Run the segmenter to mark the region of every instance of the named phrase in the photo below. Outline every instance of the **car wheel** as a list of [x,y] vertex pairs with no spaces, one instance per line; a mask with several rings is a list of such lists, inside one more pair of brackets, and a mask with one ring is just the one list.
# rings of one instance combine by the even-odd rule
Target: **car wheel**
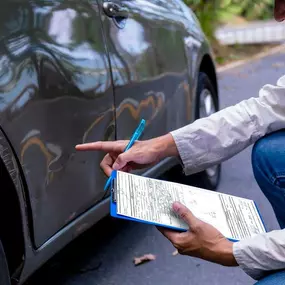
[[[219,104],[218,97],[216,93],[215,89],[211,81],[205,73],[201,72],[199,74],[196,98],[195,119],[199,119],[202,118],[207,117],[218,111],[219,111]],[[193,180],[194,186],[205,188],[211,190],[215,190],[220,182],[221,165],[216,165],[192,176],[189,180]]]
[[10,280],[8,268],[6,260],[5,252],[4,251],[1,241],[0,242],[0,284],[3,285],[10,285]]
[[[210,190],[216,190],[220,180],[221,169],[221,165],[219,165],[212,167],[194,175],[186,176],[183,173],[180,165],[168,171],[162,179],[166,178],[168,180],[175,182],[198,187]],[[204,73],[200,72],[198,77],[198,81],[196,98],[195,115],[195,119],[198,119],[209,116],[219,110],[219,104],[217,95],[212,83],[208,76]]]

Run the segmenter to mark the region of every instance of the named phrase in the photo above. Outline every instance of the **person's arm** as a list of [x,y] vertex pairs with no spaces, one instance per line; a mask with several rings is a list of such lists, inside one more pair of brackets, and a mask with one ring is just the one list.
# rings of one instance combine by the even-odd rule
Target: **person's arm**
[[[177,147],[180,156],[184,166],[184,170],[186,174],[190,174],[201,171],[209,167],[228,159],[244,149],[265,135],[274,131],[285,128],[285,75],[278,80],[277,86],[267,85],[260,90],[259,98],[251,98],[231,107],[222,110],[209,117],[198,120],[192,124],[178,130],[171,132]],[[285,230],[280,230],[257,236],[254,238],[234,243],[233,248],[233,254],[237,262],[244,271],[254,279],[259,279],[268,273],[277,270],[285,268]]]
[[124,150],[129,141],[101,142],[88,143],[77,145],[76,149],[80,151],[104,151],[108,153],[101,162],[101,167],[109,177],[113,169],[127,171],[152,166],[167,157],[172,156],[180,157],[183,165],[185,174],[190,174],[199,172],[209,167],[220,163],[230,158],[250,145],[266,134],[280,129],[285,128],[285,75],[278,80],[277,86],[269,85],[264,86],[260,91],[259,97],[245,100],[238,104],[224,109],[206,118],[200,119],[191,124],[160,137],[138,142],[129,150],[125,153]]
[[252,98],[245,100],[238,104],[224,109],[206,118],[200,119],[191,124],[172,132],[171,133],[174,139],[184,166],[186,174],[196,173],[230,158],[250,145],[266,134],[280,129],[285,128],[285,75],[278,80],[277,86],[269,85],[265,85],[260,91],[259,98]]
[[233,244],[233,253],[236,260],[240,267],[250,276],[254,279],[258,280],[270,273],[277,270],[285,269],[285,230],[277,230],[265,234],[257,235],[256,237],[238,242]]
[[[129,151],[123,152],[127,142],[97,142],[77,146],[76,148],[83,151],[98,150],[109,152],[100,165],[108,176],[113,169],[123,169],[127,167],[134,169],[152,165],[168,156],[180,156],[184,165],[186,174],[198,172],[227,159],[239,152],[266,134],[285,127],[285,76],[278,80],[277,86],[267,85],[261,90],[258,98],[251,98],[231,107],[222,110],[209,117],[198,120],[192,124],[161,137],[136,143]],[[207,240],[208,227],[204,233],[201,229],[209,226],[201,224],[195,235],[190,234],[189,251],[192,255],[233,267],[236,261],[250,276],[257,279],[268,271],[285,268],[285,231],[279,231],[270,233],[236,243],[232,247],[222,239],[222,246],[215,247],[218,242],[210,246],[207,241],[205,248],[201,247],[201,240]],[[179,245],[181,253],[186,246],[183,234],[176,241],[176,234],[174,244]],[[197,241],[196,248],[191,247],[193,239]],[[171,239],[174,233],[164,232]],[[222,253],[225,242],[228,250]],[[211,231],[215,233],[213,227]]]
[[181,233],[164,228],[159,228],[163,235],[170,240],[180,254],[196,257],[228,267],[239,266],[250,276],[254,279],[258,280],[275,271],[285,269],[285,230],[279,230],[261,234],[249,239],[242,240],[238,242],[232,242],[227,239],[215,228],[211,225],[200,220],[194,216],[190,209],[179,203],[173,203],[173,211],[182,218],[189,226],[189,231]]

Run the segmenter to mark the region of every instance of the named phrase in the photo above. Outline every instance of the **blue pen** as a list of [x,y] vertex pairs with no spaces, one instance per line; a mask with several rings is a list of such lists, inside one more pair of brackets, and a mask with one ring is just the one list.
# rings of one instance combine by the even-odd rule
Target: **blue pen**
[[[143,132],[145,128],[146,121],[143,119],[142,119],[139,126],[138,126],[133,135],[127,146],[124,151],[125,152],[131,148],[135,142],[136,141],[139,139]],[[105,192],[108,189],[113,179],[113,175],[111,175],[107,181],[105,185],[104,190]]]

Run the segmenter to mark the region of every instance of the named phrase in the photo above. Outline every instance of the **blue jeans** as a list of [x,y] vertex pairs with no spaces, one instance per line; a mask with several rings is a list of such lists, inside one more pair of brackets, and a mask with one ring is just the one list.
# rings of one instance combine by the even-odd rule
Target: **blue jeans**
[[257,285],[285,285],[285,273],[284,271],[280,271],[282,272],[275,273],[261,280],[254,284]]
[[[252,165],[255,178],[260,188],[271,204],[275,213],[277,219],[281,228],[285,228],[285,152],[285,130],[282,130],[268,135],[262,138],[254,145],[252,155]],[[256,285],[285,285],[285,267],[283,271],[272,274],[256,283]]]

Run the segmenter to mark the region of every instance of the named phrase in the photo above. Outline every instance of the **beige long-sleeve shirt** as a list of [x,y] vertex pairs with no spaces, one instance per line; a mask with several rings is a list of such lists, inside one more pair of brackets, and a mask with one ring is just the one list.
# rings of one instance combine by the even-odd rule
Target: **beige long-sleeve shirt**
[[[258,140],[260,138],[269,133],[285,128],[285,75],[278,80],[277,85],[266,85],[261,89],[258,97],[245,100],[238,104],[224,109],[206,118],[200,119],[189,125],[177,130],[171,132],[174,138],[184,166],[184,170],[186,174],[192,174],[203,170],[207,168],[220,163],[230,158]],[[243,270],[254,279],[259,279],[270,271],[274,270],[285,269],[285,230],[277,230],[247,240],[243,240],[234,244],[234,254],[238,263]]]

